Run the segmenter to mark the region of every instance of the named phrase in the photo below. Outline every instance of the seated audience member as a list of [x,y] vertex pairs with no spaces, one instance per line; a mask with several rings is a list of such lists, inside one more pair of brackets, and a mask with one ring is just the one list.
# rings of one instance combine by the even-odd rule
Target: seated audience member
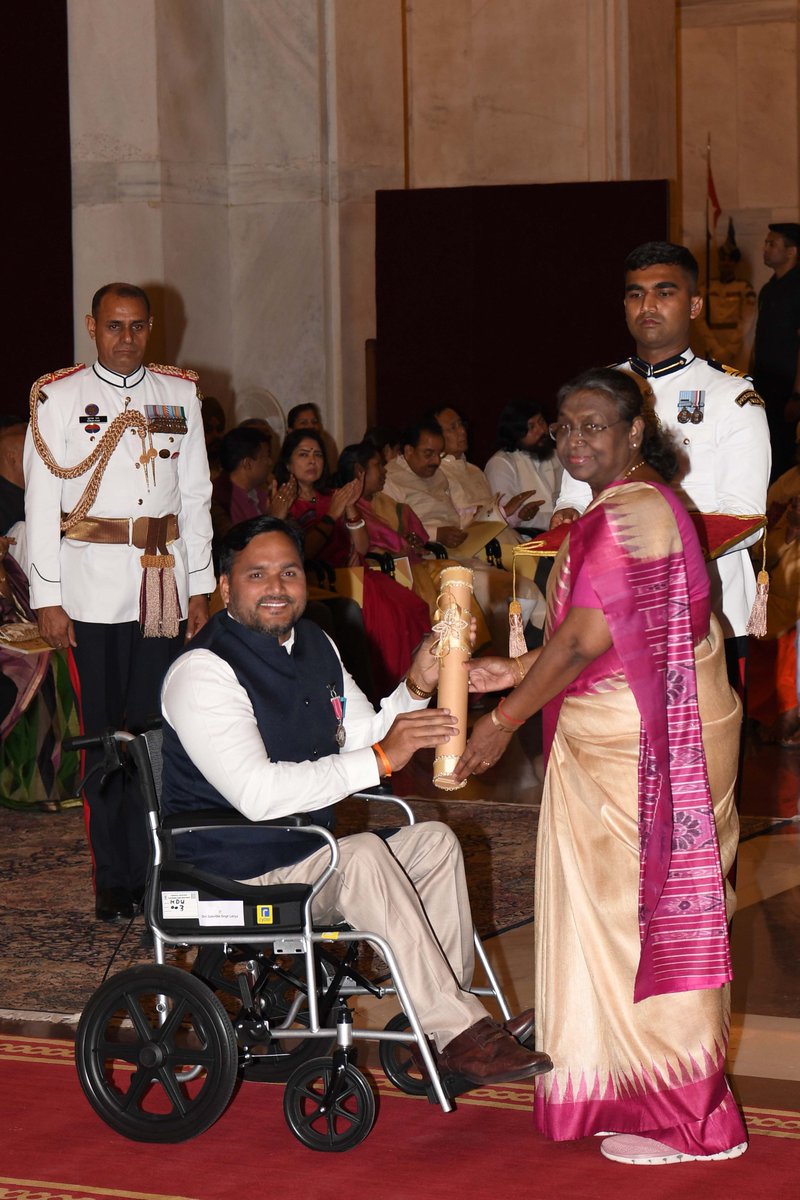
[[400,432],[392,427],[375,425],[367,428],[361,441],[371,441],[379,451],[384,465],[402,453],[401,438]]
[[[61,754],[62,738],[78,732],[77,710],[65,655],[58,651],[24,654],[7,647],[4,639],[0,639],[0,803],[10,807],[55,810],[59,803],[73,796],[78,759],[76,754]],[[36,636],[36,618],[31,608],[24,556],[24,482],[22,456],[26,426],[18,422],[0,429],[0,624],[10,635],[23,633],[29,623],[31,636]]]
[[258,430],[266,435],[269,443],[270,459],[273,464],[280,451],[281,439],[268,420],[262,417],[249,417],[238,423],[238,428],[253,428]]
[[[465,559],[458,550],[466,539],[470,521],[462,519],[451,499],[448,480],[440,466],[444,448],[444,437],[438,424],[429,419],[411,427],[402,436],[402,454],[387,464],[384,496],[408,505],[423,524],[428,540],[438,542],[473,569],[475,596],[486,617],[495,648],[502,651],[508,646],[508,605],[512,595],[512,572],[491,567],[482,559],[471,557]],[[527,638],[533,633],[526,628],[529,623],[538,629],[544,619],[544,601],[541,592],[532,582],[518,574],[516,593],[522,609],[522,619]]]
[[335,441],[323,427],[319,407],[314,403],[307,403],[294,406],[287,415],[287,432],[293,432],[300,429],[310,429],[318,433],[323,442],[326,458],[326,470],[331,473],[338,459],[338,448]]
[[213,396],[203,396],[201,408],[205,440],[211,478],[215,479],[221,469],[220,458],[220,448],[226,425],[225,411],[217,398]]
[[[560,489],[563,470],[555,452],[555,444],[549,433],[549,427],[540,405],[533,401],[506,404],[500,415],[497,432],[498,449],[486,463],[485,475],[494,494],[498,494],[510,525],[537,531],[548,530]],[[529,499],[509,513],[509,504],[517,495],[529,493]]]
[[[772,482],[767,494],[766,567],[770,577],[767,611],[767,633],[764,639],[750,638],[750,667],[748,687],[748,715],[759,722],[759,735],[763,741],[776,742],[789,749],[800,749],[800,719],[797,638],[800,634],[800,465],[796,465]],[[750,549],[757,568],[761,566],[762,550],[760,541]],[[800,443],[795,451],[800,457]]]
[[[358,513],[365,520],[369,552],[388,553],[395,558],[407,558],[410,567],[416,594],[428,604],[430,619],[434,619],[439,593],[439,580],[443,569],[456,564],[451,560],[435,558],[426,547],[427,537],[424,527],[408,506],[385,497],[382,490],[386,472],[380,453],[373,442],[367,440],[344,448],[340,456],[336,481],[343,485],[354,479],[362,480],[362,494],[356,505]],[[480,648],[489,642],[489,634],[481,610],[476,603],[477,632],[476,645]]]
[[[466,425],[459,413],[450,406],[432,409],[430,415],[441,428],[444,439],[444,453],[439,467],[448,480],[450,500],[458,512],[462,528],[476,520],[503,520],[512,525],[512,517],[524,511],[530,515],[533,511],[528,502],[531,498],[531,492],[523,492],[509,497],[506,505],[499,506],[497,493],[493,491],[485,472],[467,460],[468,438]],[[520,539],[510,529],[505,540],[515,543]]]
[[0,427],[0,533],[7,533],[17,522],[23,522],[25,518],[23,465],[22,458],[27,422],[14,417]]
[[[324,466],[324,448],[320,435],[311,429],[300,429],[287,436],[275,467],[278,490],[271,505],[273,514],[294,519],[302,529],[306,556],[310,560],[318,560],[334,569],[361,566],[369,547],[365,522],[356,507],[362,488],[362,480],[354,480],[335,490],[329,487]],[[379,696],[394,687],[407,670],[414,650],[430,627],[428,607],[420,598],[387,575],[366,569],[363,573],[363,593],[362,610],[365,634],[369,646],[371,670],[375,693]]]
[[[216,614],[169,671],[163,687],[164,759],[163,809],[167,816],[200,808],[236,809],[251,820],[278,819],[303,811],[315,822],[333,829],[337,802],[402,768],[418,748],[433,747],[454,734],[457,724],[449,712],[425,707],[438,682],[438,662],[423,645],[415,654],[409,675],[383,702],[377,714],[346,672],[331,642],[311,623],[302,620],[306,591],[302,548],[294,528],[281,521],[261,516],[231,529],[222,544],[220,585],[226,610]],[[340,921],[375,932],[392,943],[425,1033],[434,1040],[441,1070],[460,1073],[477,1085],[527,1078],[553,1068],[547,1054],[524,1049],[514,1037],[529,1033],[532,1014],[525,1012],[503,1027],[492,1020],[469,989],[473,968],[472,922],[460,847],[450,828],[437,822],[419,822],[382,838],[368,832],[341,838],[339,866],[313,901],[313,914],[319,922]],[[305,839],[262,828],[243,831],[201,831],[177,839],[177,852],[200,867],[253,884],[307,883],[317,877],[329,859],[327,848],[309,850]]]
[[251,427],[235,427],[222,438],[219,453],[221,472],[214,481],[211,511],[215,537],[222,537],[231,526],[251,517],[269,512],[270,494],[266,487],[271,472],[270,439],[262,430]]

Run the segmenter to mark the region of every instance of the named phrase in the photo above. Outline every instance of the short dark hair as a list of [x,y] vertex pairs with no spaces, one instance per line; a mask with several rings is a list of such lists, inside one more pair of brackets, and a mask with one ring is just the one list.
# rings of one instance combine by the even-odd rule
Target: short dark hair
[[694,293],[697,289],[699,273],[698,261],[688,248],[682,245],[660,241],[651,241],[638,246],[627,255],[624,265],[625,274],[657,265],[673,265],[682,268],[689,278]]
[[643,417],[645,425],[641,450],[644,460],[668,482],[676,475],[678,468],[678,459],[670,437],[663,430],[651,405],[645,405],[643,394],[633,377],[626,372],[612,368],[590,368],[567,383],[559,390],[557,400],[559,409],[568,398],[579,391],[599,392],[612,400],[622,421],[630,424],[637,417]]
[[502,409],[498,422],[496,438],[498,450],[511,452],[517,450],[521,441],[528,432],[528,422],[537,415],[545,416],[544,406],[540,403],[531,400],[511,402]]
[[279,456],[273,467],[273,474],[279,484],[285,483],[290,479],[289,462],[294,452],[302,440],[310,439],[318,445],[323,455],[323,473],[320,479],[318,486],[321,491],[326,490],[329,484],[327,462],[324,443],[321,436],[316,430],[309,428],[300,428],[287,434],[281,447]]
[[289,411],[286,420],[288,429],[292,430],[295,421],[301,412],[309,410],[313,411],[318,421],[322,424],[320,411],[318,405],[313,402],[308,402],[293,406]]
[[404,430],[401,436],[400,441],[401,451],[407,446],[417,447],[423,434],[427,433],[443,438],[443,434],[440,426],[433,418],[423,418],[422,420]]
[[800,248],[800,224],[788,222],[784,223],[772,223],[768,225],[769,230],[780,235],[788,245]]
[[334,481],[336,485],[340,487],[356,478],[356,467],[359,466],[365,470],[373,458],[377,457],[381,458],[381,448],[369,439],[364,439],[361,443],[347,445],[341,452]]
[[398,430],[389,426],[384,426],[374,425],[367,428],[363,436],[362,441],[368,441],[372,442],[379,452],[383,452],[387,445],[394,449],[400,446],[400,434]]
[[149,318],[151,314],[151,307],[150,300],[146,292],[138,286],[121,282],[113,282],[105,285],[97,290],[93,297],[91,307],[93,319],[97,319],[100,305],[105,296],[110,294],[124,299],[138,299],[144,303]]
[[219,548],[219,575],[229,575],[237,554],[244,550],[253,539],[261,534],[276,533],[282,534],[291,540],[297,550],[300,562],[304,562],[304,555],[302,537],[298,528],[294,523],[268,515],[260,515],[232,526],[220,541]]
[[237,468],[243,460],[249,458],[255,458],[261,445],[270,443],[270,438],[265,432],[253,427],[236,427],[227,432],[221,440],[219,451],[219,458],[222,469],[229,473]]

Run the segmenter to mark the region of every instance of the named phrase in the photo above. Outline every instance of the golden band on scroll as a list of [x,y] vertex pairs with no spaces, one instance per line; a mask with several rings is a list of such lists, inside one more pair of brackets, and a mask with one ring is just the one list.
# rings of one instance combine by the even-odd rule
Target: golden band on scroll
[[471,654],[469,635],[473,589],[473,572],[469,567],[453,566],[442,571],[440,578],[440,592],[433,631],[437,635],[430,652],[439,659],[438,707],[448,709],[457,719],[459,735],[436,747],[433,768],[433,784],[443,790],[455,790],[464,786],[464,782],[454,780],[453,773],[466,745],[467,734],[468,674],[464,667]]

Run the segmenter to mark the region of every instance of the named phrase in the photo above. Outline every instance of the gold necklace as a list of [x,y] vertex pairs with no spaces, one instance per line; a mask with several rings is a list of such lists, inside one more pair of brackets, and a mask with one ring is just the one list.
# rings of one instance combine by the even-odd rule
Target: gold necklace
[[642,466],[644,465],[644,460],[639,460],[622,475],[622,479],[626,479]]

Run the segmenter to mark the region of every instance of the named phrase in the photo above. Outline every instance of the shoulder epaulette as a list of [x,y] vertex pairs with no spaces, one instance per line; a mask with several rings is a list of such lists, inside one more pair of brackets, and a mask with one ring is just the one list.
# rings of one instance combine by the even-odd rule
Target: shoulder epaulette
[[60,369],[46,374],[38,378],[32,385],[29,398],[31,406],[35,406],[38,402],[42,402],[48,398],[44,390],[47,385],[85,369],[85,364],[80,363],[69,367]]
[[203,396],[199,386],[199,376],[197,372],[189,368],[180,368],[172,365],[152,364],[148,364],[148,370],[154,373],[183,379],[194,384],[197,398],[202,402]]
[[176,377],[185,379],[196,384],[199,380],[199,376],[197,372],[188,368],[181,368],[171,365],[152,364],[148,364],[147,369],[153,373]]
[[708,357],[706,361],[710,367],[735,378],[750,379],[751,377],[745,372],[740,371],[728,365]]
[[747,389],[735,397],[736,404],[740,407],[744,407],[748,403],[758,407],[765,408],[765,403],[763,399],[755,389]]

